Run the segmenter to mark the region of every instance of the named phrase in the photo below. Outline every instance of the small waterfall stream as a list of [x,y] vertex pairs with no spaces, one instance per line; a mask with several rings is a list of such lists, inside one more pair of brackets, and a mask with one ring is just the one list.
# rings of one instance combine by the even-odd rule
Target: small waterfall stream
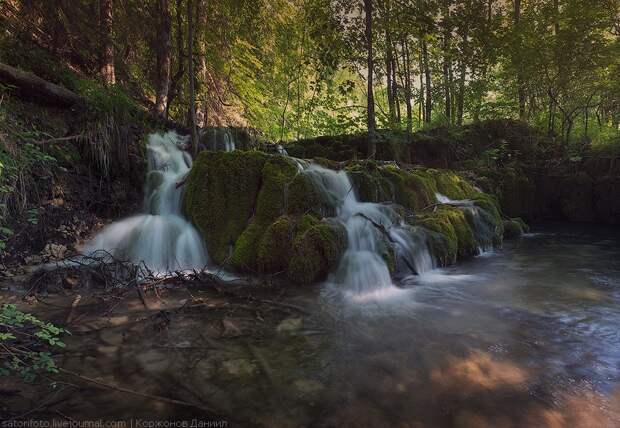
[[469,200],[453,200],[440,193],[436,193],[436,198],[439,203],[449,204],[456,207],[464,212],[470,219],[478,246],[478,254],[482,254],[493,249],[493,241],[494,231],[491,225],[491,222],[483,220],[486,214],[483,209],[475,205],[473,201]]
[[336,271],[330,275],[327,281],[356,299],[362,299],[390,295],[392,291],[398,289],[392,280],[388,259],[393,258],[396,276],[404,276],[423,273],[433,269],[434,265],[426,240],[426,236],[422,228],[407,225],[404,220],[393,207],[385,204],[358,201],[352,182],[345,171],[335,171],[314,164],[304,168],[303,173],[308,176],[316,188],[324,194],[334,205],[334,213],[324,213],[333,220],[342,223],[347,233],[348,245]]
[[177,183],[181,182],[191,168],[192,162],[191,156],[181,148],[186,144],[186,139],[173,132],[162,134],[150,134],[147,146],[148,171],[146,179],[144,207],[145,213],[112,223],[106,227],[89,242],[83,252],[90,255],[103,249],[119,259],[145,264],[148,268],[158,273],[164,273],[177,270],[198,269],[206,267],[208,261],[207,252],[201,236],[197,231],[182,215],[182,189],[177,187]]

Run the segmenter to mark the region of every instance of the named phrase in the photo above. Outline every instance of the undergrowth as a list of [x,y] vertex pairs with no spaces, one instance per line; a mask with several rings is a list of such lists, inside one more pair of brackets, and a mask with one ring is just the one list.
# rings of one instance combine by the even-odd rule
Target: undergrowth
[[58,373],[58,369],[53,359],[51,351],[66,347],[60,336],[68,331],[53,324],[44,322],[32,315],[19,311],[14,304],[4,304],[0,309],[0,352],[3,362],[0,366],[0,376],[18,375],[21,379],[31,382],[37,379],[42,374],[49,374]]

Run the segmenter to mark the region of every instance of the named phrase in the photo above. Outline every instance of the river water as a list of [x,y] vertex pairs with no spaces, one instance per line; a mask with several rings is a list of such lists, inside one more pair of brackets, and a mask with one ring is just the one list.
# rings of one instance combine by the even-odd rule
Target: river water
[[[476,258],[448,269],[434,271],[419,278],[410,278],[399,292],[361,301],[342,298],[331,288],[324,288],[318,301],[324,317],[309,322],[309,327],[329,331],[313,349],[315,353],[301,354],[297,369],[291,369],[291,354],[283,353],[271,360],[269,365],[298,371],[296,376],[317,381],[316,388],[321,388],[311,401],[291,400],[291,393],[281,391],[273,412],[286,414],[301,425],[329,426],[484,427],[531,427],[620,426],[620,231],[606,228],[588,228],[571,225],[549,225],[517,241],[506,243],[503,249]],[[288,401],[295,412],[283,411],[280,400]],[[285,373],[286,384],[298,382]]]
[[[306,307],[304,315],[294,312],[269,321],[270,312],[253,313],[251,305],[228,321],[213,317],[214,311],[229,304],[203,295],[200,290],[191,290],[192,297],[208,304],[190,312],[158,314],[149,325],[141,320],[139,300],[119,305],[96,320],[77,314],[60,366],[98,380],[147,393],[201,403],[236,422],[229,426],[299,427],[303,426],[412,427],[620,427],[620,233],[618,229],[563,225],[544,225],[531,234],[454,267],[404,279],[396,290],[356,301],[330,284],[303,289],[287,288],[283,297],[289,305]],[[70,417],[169,418],[200,414],[196,411],[104,389],[71,394],[57,409]],[[175,294],[162,291],[163,300],[175,300]],[[66,318],[64,311],[51,319]],[[101,303],[94,301],[91,308],[101,308]],[[206,337],[216,335],[217,343]],[[80,310],[89,311],[87,302]]]

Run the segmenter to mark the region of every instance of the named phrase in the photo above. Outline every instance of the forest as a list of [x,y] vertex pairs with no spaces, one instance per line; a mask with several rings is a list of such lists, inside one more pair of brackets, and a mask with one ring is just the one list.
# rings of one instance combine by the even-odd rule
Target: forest
[[88,426],[126,428],[234,426],[289,427],[620,427],[620,152],[620,0],[0,0],[0,427]]

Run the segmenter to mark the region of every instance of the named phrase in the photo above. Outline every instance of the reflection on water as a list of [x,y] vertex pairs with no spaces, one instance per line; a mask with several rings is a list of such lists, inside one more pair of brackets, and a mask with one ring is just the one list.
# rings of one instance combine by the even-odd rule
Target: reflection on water
[[[76,350],[64,363],[85,374],[152,393],[202,403],[222,413],[231,414],[243,425],[283,427],[315,426],[376,427],[620,427],[620,235],[611,229],[583,229],[572,226],[545,228],[503,248],[457,266],[407,278],[389,292],[353,297],[327,286],[320,290],[304,290],[291,298],[291,304],[308,306],[313,315],[290,317],[268,324],[269,311],[256,316],[252,307],[230,319],[209,316],[218,305],[224,307],[226,302],[210,301],[209,306],[165,320],[165,328],[156,330],[143,323],[128,326],[125,318],[116,326],[70,339]],[[139,412],[160,416],[185,414],[186,410],[108,392],[82,395],[83,403],[67,403],[98,414],[135,416]]]
[[332,370],[328,379],[341,404],[330,420],[333,424],[350,424],[355,421],[368,426],[455,426],[478,427],[546,426],[550,427],[595,426],[620,426],[620,383],[620,243],[618,231],[606,229],[581,230],[553,227],[543,233],[534,233],[515,243],[506,244],[504,250],[479,257],[458,266],[405,279],[402,285],[414,291],[408,297],[415,300],[415,308],[405,299],[384,302],[381,311],[350,310],[331,350]]

